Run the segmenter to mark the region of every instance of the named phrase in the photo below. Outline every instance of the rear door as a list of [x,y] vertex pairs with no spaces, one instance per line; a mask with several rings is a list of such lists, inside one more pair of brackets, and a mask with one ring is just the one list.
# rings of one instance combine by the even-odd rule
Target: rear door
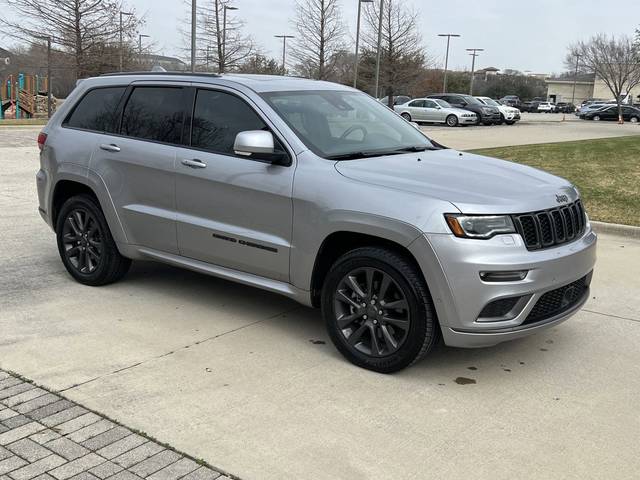
[[415,100],[411,102],[408,105],[412,119],[412,120],[417,121],[426,121],[425,119],[424,104],[424,100]]
[[[179,149],[176,165],[176,193],[178,242],[181,255],[202,261],[282,281],[289,281],[289,259],[291,243],[293,210],[292,193],[295,165],[293,155],[267,118],[249,98],[231,88],[213,87],[194,88],[192,124],[187,147]],[[273,132],[279,148],[288,152],[292,163],[289,167],[235,154],[233,147],[236,135],[241,131],[264,130]]]
[[181,84],[139,82],[129,87],[122,102],[123,110],[117,133],[104,135],[99,141],[91,162],[91,168],[100,175],[106,185],[127,236],[128,243],[171,253],[178,253],[176,232],[175,186],[175,169],[176,147],[181,143],[185,121],[185,111],[187,88]]

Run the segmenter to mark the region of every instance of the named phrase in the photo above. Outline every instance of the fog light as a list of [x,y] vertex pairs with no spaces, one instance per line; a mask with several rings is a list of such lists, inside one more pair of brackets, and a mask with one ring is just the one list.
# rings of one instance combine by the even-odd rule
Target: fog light
[[488,282],[505,282],[520,281],[525,279],[528,273],[528,270],[523,270],[519,271],[506,271],[484,272],[480,272],[480,277],[483,281]]

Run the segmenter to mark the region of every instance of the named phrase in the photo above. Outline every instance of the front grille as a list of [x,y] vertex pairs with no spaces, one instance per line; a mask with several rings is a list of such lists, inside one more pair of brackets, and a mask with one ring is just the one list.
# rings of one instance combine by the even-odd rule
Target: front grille
[[528,250],[535,250],[547,248],[566,243],[578,238],[583,234],[586,226],[586,216],[580,200],[572,204],[548,210],[517,215],[513,218],[517,231],[522,237]]
[[539,322],[553,317],[571,309],[583,298],[589,286],[591,275],[590,274],[572,283],[546,293],[541,296],[523,323],[523,325]]

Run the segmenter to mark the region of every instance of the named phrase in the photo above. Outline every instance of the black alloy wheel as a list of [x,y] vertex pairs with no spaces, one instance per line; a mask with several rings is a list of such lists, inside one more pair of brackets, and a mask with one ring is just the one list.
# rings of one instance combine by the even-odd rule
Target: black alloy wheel
[[99,223],[93,215],[86,208],[78,207],[69,212],[66,216],[63,226],[62,239],[64,254],[68,262],[81,274],[91,274],[98,268],[103,260],[103,245],[102,234]]

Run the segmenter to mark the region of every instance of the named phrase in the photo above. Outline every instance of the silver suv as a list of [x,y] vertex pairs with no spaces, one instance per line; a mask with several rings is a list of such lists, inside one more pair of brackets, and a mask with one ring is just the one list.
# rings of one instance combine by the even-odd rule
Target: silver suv
[[96,286],[114,282],[125,275],[132,259],[156,260],[283,294],[309,306],[320,307],[332,340],[343,355],[357,365],[380,372],[398,371],[425,356],[441,337],[451,347],[483,347],[527,335],[558,324],[576,312],[587,300],[597,244],[576,188],[563,179],[529,167],[447,149],[430,140],[406,120],[365,94],[337,84],[282,77],[161,73],[102,76],[82,81],[39,136],[41,169],[36,175],[41,215],[55,231],[61,259],[71,276],[83,284]]

